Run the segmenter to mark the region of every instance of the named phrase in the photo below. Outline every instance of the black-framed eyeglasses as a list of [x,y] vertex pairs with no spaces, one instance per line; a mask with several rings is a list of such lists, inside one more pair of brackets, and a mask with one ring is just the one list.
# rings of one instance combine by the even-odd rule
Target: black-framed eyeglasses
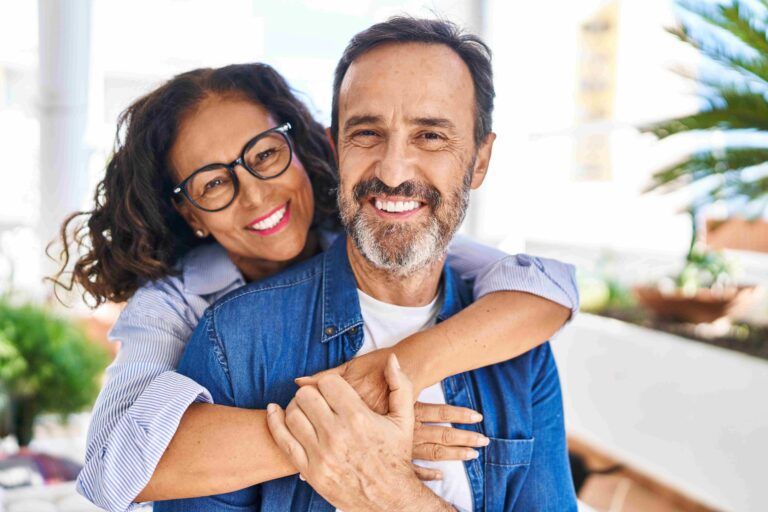
[[246,143],[239,157],[229,164],[215,163],[207,165],[195,171],[175,187],[172,192],[173,198],[178,200],[182,194],[196,207],[207,212],[216,212],[227,208],[235,199],[239,191],[239,181],[234,168],[239,165],[246,169],[253,176],[262,180],[273,179],[283,174],[289,167],[292,161],[293,149],[287,133],[291,128],[291,123],[284,123],[257,135]]

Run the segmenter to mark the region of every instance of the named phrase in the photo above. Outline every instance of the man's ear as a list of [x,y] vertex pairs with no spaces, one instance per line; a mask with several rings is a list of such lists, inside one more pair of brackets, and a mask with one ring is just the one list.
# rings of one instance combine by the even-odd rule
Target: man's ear
[[477,189],[483,182],[487,173],[492,153],[493,145],[497,135],[493,132],[489,132],[479,146],[473,170],[472,179],[470,186],[473,189]]
[[335,160],[335,162],[338,166],[338,156],[337,152],[336,145],[333,138],[330,127],[326,127],[325,131],[326,137],[331,147]]

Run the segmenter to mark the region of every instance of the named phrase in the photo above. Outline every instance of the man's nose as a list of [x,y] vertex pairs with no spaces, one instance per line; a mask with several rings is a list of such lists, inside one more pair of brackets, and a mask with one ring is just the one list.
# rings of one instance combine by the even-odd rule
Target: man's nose
[[407,140],[403,137],[390,137],[386,144],[385,150],[377,167],[376,176],[384,183],[388,186],[394,188],[414,177],[413,161],[409,154]]

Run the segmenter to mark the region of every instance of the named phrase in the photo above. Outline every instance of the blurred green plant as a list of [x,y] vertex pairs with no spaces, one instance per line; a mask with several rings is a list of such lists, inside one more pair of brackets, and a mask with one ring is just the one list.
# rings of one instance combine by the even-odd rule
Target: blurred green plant
[[[717,69],[716,73],[700,73],[694,79],[699,86],[705,104],[700,112],[655,123],[641,128],[661,139],[684,133],[720,131],[727,134],[739,131],[768,136],[768,0],[732,0],[724,2],[677,2],[682,11],[694,20],[694,24],[682,22],[668,31],[685,43],[698,50]],[[753,172],[755,167],[768,162],[768,148],[765,144],[745,143],[743,138],[732,138],[731,143],[726,136],[723,146],[705,148],[655,173],[649,190],[660,189],[668,191],[698,183],[704,188],[703,201],[740,198],[750,204],[759,204],[763,212],[768,204],[768,174]],[[749,141],[756,140],[753,134]]]
[[7,295],[0,298],[0,390],[7,395],[11,406],[12,430],[16,435],[20,446],[27,446],[31,440],[34,420],[39,413],[58,413],[64,415],[82,410],[93,403],[100,388],[98,378],[109,361],[107,351],[89,340],[82,327],[60,317],[43,307],[31,304],[15,305]]

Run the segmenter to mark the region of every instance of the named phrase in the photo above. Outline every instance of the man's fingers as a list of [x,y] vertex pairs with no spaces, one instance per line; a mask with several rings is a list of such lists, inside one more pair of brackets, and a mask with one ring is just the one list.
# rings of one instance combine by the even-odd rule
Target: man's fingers
[[443,476],[441,471],[436,469],[422,467],[415,464],[411,464],[416,475],[420,480],[425,481],[442,480]]
[[422,425],[414,431],[414,445],[429,443],[434,444],[441,444],[445,446],[466,447],[481,447],[489,445],[489,439],[485,436],[479,433],[450,427],[426,425]]
[[308,464],[308,459],[304,448],[290,432],[285,423],[285,413],[279,405],[275,404],[269,404],[267,408],[267,425],[274,440],[278,446],[287,456],[296,469],[300,472],[306,471]]
[[344,363],[337,367],[319,372],[311,376],[300,377],[293,380],[298,386],[302,386],[311,385],[317,386],[319,379],[324,376],[333,374],[338,375],[344,375],[347,367],[348,363]]
[[414,459],[418,459],[434,461],[451,460],[471,460],[477,458],[480,453],[470,448],[446,446],[441,444],[425,443],[423,444],[415,445],[413,451],[412,455]]
[[328,434],[334,422],[334,416],[333,412],[328,404],[316,387],[312,386],[304,386],[299,389],[296,394],[294,400],[298,406],[312,424],[318,435],[322,433]]
[[336,413],[342,415],[349,415],[364,410],[368,411],[370,410],[351,385],[344,380],[341,376],[333,374],[328,374],[318,380],[317,388],[332,410]]
[[400,368],[397,358],[394,354],[390,354],[387,363],[385,370],[385,377],[390,391],[389,396],[389,411],[388,416],[398,418],[413,418],[413,389],[410,381]]
[[477,423],[482,421],[482,415],[471,409],[443,404],[433,404],[416,402],[414,409],[415,413],[415,419],[423,423],[446,423],[469,424]]
[[307,417],[298,405],[295,399],[290,402],[285,411],[285,423],[289,431],[294,437],[304,448],[306,452],[310,453],[314,452],[318,444],[318,436],[314,427]]

